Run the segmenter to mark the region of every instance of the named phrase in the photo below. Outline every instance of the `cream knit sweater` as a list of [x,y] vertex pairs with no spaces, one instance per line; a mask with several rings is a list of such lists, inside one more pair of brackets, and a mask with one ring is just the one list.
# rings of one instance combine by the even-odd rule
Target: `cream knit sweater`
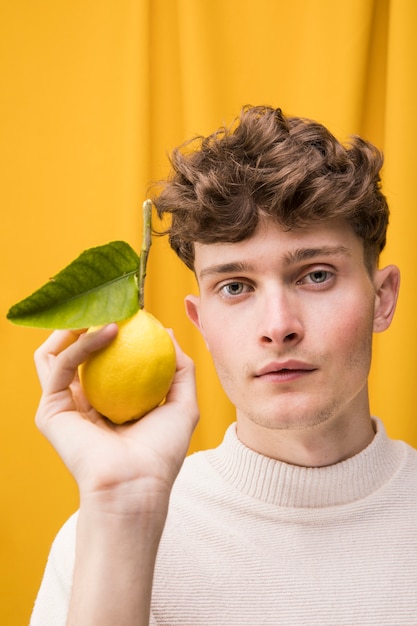
[[[380,421],[376,421],[377,433],[371,444],[355,457],[330,467],[306,468],[288,465],[259,455],[240,444],[233,424],[227,431],[223,443],[216,449],[195,454],[187,458],[175,485],[156,567],[151,623],[159,625],[214,626],[417,626],[417,451],[406,444],[388,439]],[[73,569],[76,516],[72,516],[60,531],[53,545],[30,626],[64,626]]]

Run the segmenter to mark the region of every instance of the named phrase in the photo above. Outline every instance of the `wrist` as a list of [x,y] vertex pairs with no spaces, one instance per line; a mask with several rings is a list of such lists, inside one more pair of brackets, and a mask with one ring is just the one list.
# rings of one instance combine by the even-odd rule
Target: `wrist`
[[165,521],[168,504],[167,498],[161,499],[144,495],[135,499],[135,505],[112,493],[110,499],[101,494],[83,494],[80,504],[77,527],[76,555],[73,586],[70,605],[68,624],[92,626],[98,622],[104,626],[117,623],[121,625],[140,624],[148,624],[152,589],[153,572],[159,544]]
[[139,519],[165,519],[168,508],[170,493],[170,488],[153,480],[143,479],[132,484],[128,482],[105,488],[85,490],[80,489],[80,512],[92,518],[108,517],[118,519],[121,523]]

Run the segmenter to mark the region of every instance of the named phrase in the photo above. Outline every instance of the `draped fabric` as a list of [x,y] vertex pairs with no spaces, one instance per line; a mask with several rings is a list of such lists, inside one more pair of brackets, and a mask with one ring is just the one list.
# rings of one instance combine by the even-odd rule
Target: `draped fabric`
[[[29,294],[86,248],[123,238],[139,251],[141,236],[140,209],[150,183],[168,173],[168,155],[172,148],[195,134],[205,134],[232,120],[244,104],[271,104],[290,114],[313,118],[325,124],[342,141],[357,133],[377,144],[385,153],[383,183],[391,208],[391,222],[382,264],[397,263],[402,270],[402,288],[397,314],[391,329],[375,338],[370,390],[372,412],[382,418],[389,434],[417,446],[417,425],[413,400],[417,363],[415,270],[417,266],[415,144],[417,137],[416,37],[417,5],[413,0],[257,0],[62,0],[0,0],[1,134],[1,310],[2,450],[0,461],[4,480],[2,498],[5,513],[0,523],[2,556],[0,622],[13,626],[27,621],[51,538],[66,516],[78,505],[75,487],[59,459],[32,425],[40,392],[31,356],[47,332],[14,327],[4,319],[10,305]],[[234,419],[233,410],[221,389],[203,341],[184,315],[183,296],[197,290],[194,278],[172,254],[165,239],[156,239],[151,250],[146,287],[146,307],[174,331],[182,347],[196,361],[201,420],[190,448],[206,448],[218,443],[227,425]]]

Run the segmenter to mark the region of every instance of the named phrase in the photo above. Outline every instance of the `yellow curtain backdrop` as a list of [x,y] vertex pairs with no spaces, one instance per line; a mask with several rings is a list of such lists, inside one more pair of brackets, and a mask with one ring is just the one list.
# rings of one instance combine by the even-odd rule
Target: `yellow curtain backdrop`
[[[417,367],[415,270],[417,266],[416,227],[415,143],[417,138],[416,36],[417,4],[414,0],[177,0],[0,0],[1,118],[1,321],[1,519],[0,623],[14,626],[27,623],[51,540],[66,517],[78,506],[75,484],[56,455],[32,423],[40,393],[31,354],[48,332],[14,327],[4,319],[9,306],[29,294],[86,248],[122,238],[139,250],[141,235],[140,208],[149,183],[167,173],[169,150],[193,134],[210,132],[224,121],[228,123],[245,103],[279,105],[284,111],[321,120],[341,139],[359,132],[385,150],[384,184],[392,209],[389,242],[382,262],[400,264],[403,277],[398,313],[392,328],[375,340],[375,361],[371,377],[372,411],[383,418],[391,435],[417,446],[417,424],[414,406],[414,380]],[[146,307],[176,332],[177,338],[196,362],[202,419],[192,443],[192,449],[214,446],[235,416],[220,387],[202,341],[185,317],[182,297],[196,288],[193,277],[174,257],[164,240],[157,239],[152,249],[146,289]]]

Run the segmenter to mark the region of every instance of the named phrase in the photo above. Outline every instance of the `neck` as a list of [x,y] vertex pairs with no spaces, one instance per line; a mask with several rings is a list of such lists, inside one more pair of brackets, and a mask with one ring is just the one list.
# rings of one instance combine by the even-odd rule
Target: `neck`
[[331,507],[351,503],[365,498],[376,491],[394,476],[403,462],[406,451],[404,444],[389,439],[381,422],[377,419],[371,423],[375,428],[375,435],[370,444],[365,449],[342,462],[326,467],[304,467],[279,461],[257,453],[242,443],[236,435],[236,422],[230,426],[221,445],[217,448],[206,452],[206,457],[216,470],[233,489],[264,503],[281,507],[279,516],[286,515],[284,508],[288,511],[292,523],[297,509]]
[[308,467],[323,467],[335,464],[345,460],[359,453],[369,445],[375,434],[371,418],[369,413],[361,417],[329,420],[313,426],[297,428],[274,429],[257,424],[238,415],[237,420],[237,435],[242,443],[256,452],[268,457],[293,465]]

